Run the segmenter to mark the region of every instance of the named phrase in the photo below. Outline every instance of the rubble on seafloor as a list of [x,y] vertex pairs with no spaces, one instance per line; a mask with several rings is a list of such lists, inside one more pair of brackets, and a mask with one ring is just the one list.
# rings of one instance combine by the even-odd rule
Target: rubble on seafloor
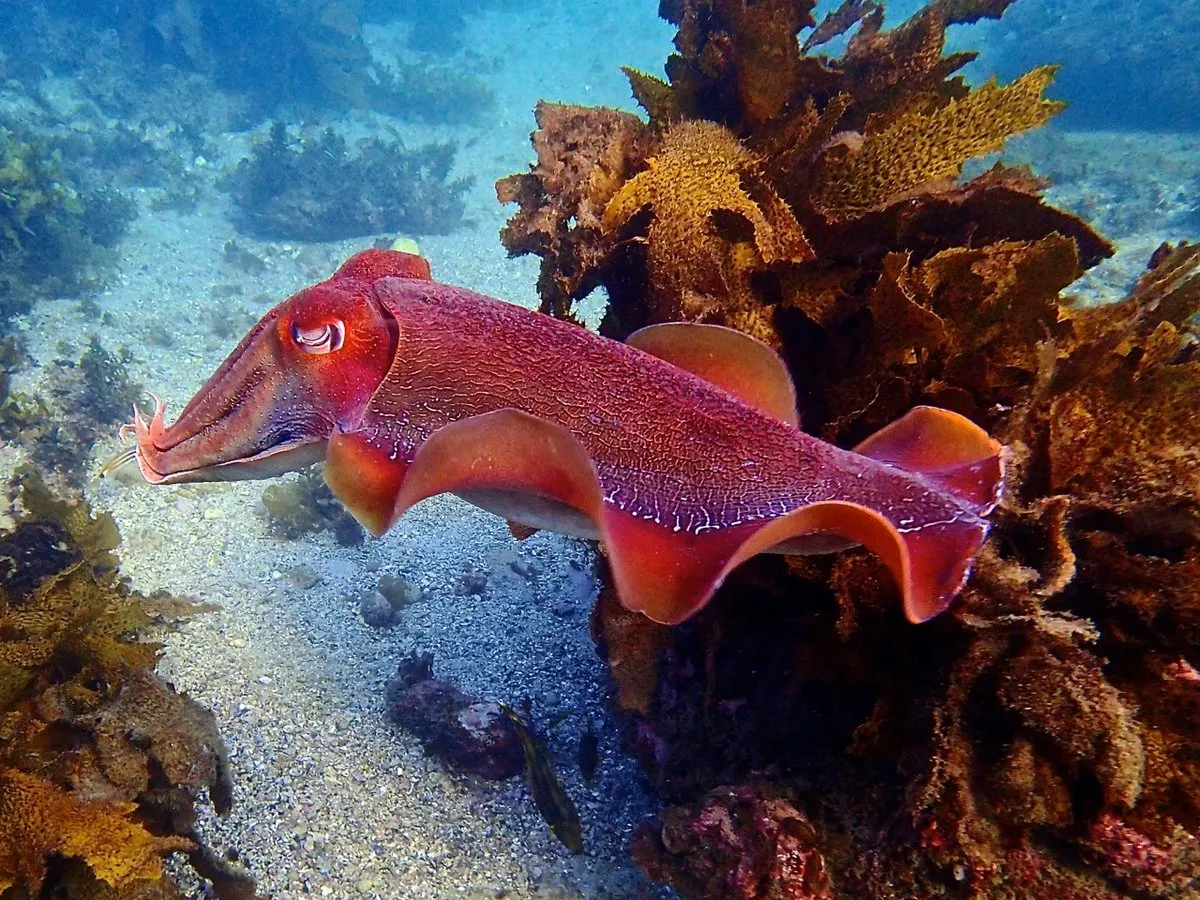
[[[1127,299],[1103,307],[1072,302],[1069,285],[1113,250],[1086,222],[1045,204],[1036,175],[1000,164],[964,182],[963,165],[1051,118],[1062,106],[1044,97],[1054,69],[1038,68],[1008,84],[971,87],[956,73],[973,55],[943,53],[947,26],[1002,15],[1010,0],[936,0],[898,27],[885,31],[879,3],[849,1],[818,26],[806,0],[670,0],[659,9],[679,29],[664,79],[630,70],[631,85],[650,122],[617,110],[543,104],[537,109],[536,166],[497,184],[499,199],[520,204],[501,236],[510,252],[540,255],[542,310],[565,319],[597,287],[610,298],[601,332],[619,338],[648,323],[685,319],[735,326],[774,345],[799,384],[803,428],[847,448],[922,402],[968,415],[1011,449],[1006,488],[972,578],[951,611],[920,627],[906,623],[887,569],[864,550],[812,558],[756,558],[732,574],[708,608],[672,629],[623,610],[609,587],[592,613],[595,637],[611,668],[626,741],[656,785],[665,809],[634,838],[634,854],[647,873],[689,897],[1052,898],[1188,897],[1200,893],[1200,578],[1200,373],[1195,316],[1200,312],[1200,246],[1162,246]],[[838,58],[808,52],[855,28]]]

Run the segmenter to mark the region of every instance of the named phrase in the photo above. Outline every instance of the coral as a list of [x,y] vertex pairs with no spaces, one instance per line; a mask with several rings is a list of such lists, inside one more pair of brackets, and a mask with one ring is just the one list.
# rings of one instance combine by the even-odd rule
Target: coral
[[345,140],[330,128],[311,138],[292,139],[284,122],[275,122],[267,139],[256,146],[253,155],[239,164],[227,183],[238,208],[238,228],[256,236],[306,240],[329,240],[392,231],[420,234],[450,232],[463,216],[462,195],[469,181],[448,179],[454,152],[452,144],[436,144],[409,151],[400,142],[387,142],[377,138],[360,141],[354,154],[349,153]]
[[[661,9],[680,28],[665,80],[628,73],[649,124],[608,110],[539,106],[536,166],[500,182],[497,195],[520,206],[501,236],[511,252],[540,254],[542,310],[569,319],[586,293],[603,286],[610,302],[600,330],[618,339],[644,324],[688,317],[735,326],[775,345],[798,383],[804,428],[848,448],[920,403],[943,406],[972,418],[1010,448],[1008,479],[989,539],[959,600],[947,615],[914,629],[898,615],[894,584],[878,559],[858,549],[832,557],[751,560],[730,576],[708,609],[675,629],[636,620],[601,590],[592,632],[612,671],[626,745],[638,756],[666,806],[658,825],[642,831],[634,850],[646,870],[688,896],[778,896],[825,888],[813,882],[781,889],[761,873],[811,851],[841,896],[1104,899],[1195,894],[1200,788],[1193,761],[1200,745],[1200,567],[1200,456],[1196,449],[1200,248],[1163,246],[1127,299],[1107,306],[1083,305],[1063,293],[1113,248],[1084,222],[1042,202],[1043,183],[1028,171],[1000,165],[964,179],[963,164],[1058,111],[1044,95],[1053,70],[1040,67],[1006,85],[969,86],[957,73],[972,55],[943,53],[947,25],[1001,15],[1007,0],[937,0],[891,31],[883,29],[880,4],[850,0],[800,41],[812,4],[676,0]],[[804,822],[800,844],[784,846],[759,817],[770,797],[787,801],[786,820]],[[838,58],[806,52],[855,28]]]
[[16,528],[0,538],[0,802],[0,890],[22,884],[33,896],[52,884],[55,897],[104,897],[97,882],[105,883],[118,896],[176,896],[169,885],[147,887],[162,877],[161,857],[178,850],[187,854],[198,873],[212,881],[218,896],[232,899],[253,897],[252,881],[202,845],[193,832],[196,803],[204,791],[219,814],[229,811],[232,793],[227,759],[211,713],[175,691],[152,671],[161,646],[148,638],[147,630],[204,609],[163,594],[147,597],[132,591],[120,574],[114,552],[120,539],[111,517],[93,515],[84,503],[56,498],[30,470],[16,481]]
[[294,540],[309,534],[325,530],[330,531],[341,546],[358,546],[366,537],[362,527],[333,496],[317,470],[303,471],[295,480],[270,485],[263,491],[262,501],[267,513],[271,533],[281,537]]
[[109,261],[111,248],[120,240],[135,213],[131,200],[111,189],[85,189],[67,171],[60,153],[52,150],[46,138],[10,123],[0,126],[0,319],[28,309],[36,297],[78,291],[101,265]]

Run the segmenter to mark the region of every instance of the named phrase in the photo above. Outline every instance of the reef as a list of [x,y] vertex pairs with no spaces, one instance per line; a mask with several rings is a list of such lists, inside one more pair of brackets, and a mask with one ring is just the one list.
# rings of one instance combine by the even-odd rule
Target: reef
[[0,320],[28,310],[36,298],[79,292],[111,259],[113,247],[120,241],[135,213],[133,202],[113,189],[87,187],[69,171],[60,152],[44,134],[10,123],[0,123]]
[[[48,72],[77,78],[76,89],[108,116],[167,125],[182,123],[195,135],[248,128],[268,117],[298,111],[306,114],[375,109],[407,119],[462,122],[492,100],[485,82],[459,64],[453,67],[374,57],[363,37],[361,3],[344,0],[312,0],[299,4],[276,0],[255,0],[234,4],[213,4],[190,0],[140,0],[116,4],[103,0],[70,0],[52,4],[33,2],[14,9],[0,6],[0,28],[13,39],[6,42],[5,75],[19,79],[28,93],[38,95]],[[462,19],[439,18],[436,10],[420,4],[408,16],[454,32],[462,29]],[[223,104],[210,103],[214,90],[222,92]]]
[[[847,2],[819,24],[804,0],[673,0],[660,10],[679,29],[664,79],[629,70],[632,91],[650,120],[613,110],[540,104],[533,170],[500,181],[498,198],[520,204],[501,236],[510,252],[539,254],[542,310],[571,320],[587,294],[602,287],[610,300],[600,330],[617,339],[648,323],[682,319],[728,324],[777,348],[798,383],[803,428],[847,448],[922,402],[968,415],[1010,448],[1009,475],[990,538],[953,610],[920,627],[906,623],[888,571],[864,550],[809,558],[757,558],[738,569],[703,612],[671,629],[622,610],[609,586],[593,611],[593,634],[611,669],[626,744],[642,761],[666,808],[635,839],[635,855],[648,873],[689,897],[1056,898],[1180,897],[1200,892],[1200,678],[1199,674],[1200,457],[1193,428],[1200,410],[1196,315],[1200,310],[1200,247],[1163,246],[1127,299],[1099,308],[1071,301],[1069,285],[1113,250],[1086,222],[1045,204],[1036,175],[1000,164],[964,179],[964,166],[1062,109],[1045,95],[1054,70],[1038,67],[1005,84],[970,85],[957,73],[973,54],[943,52],[947,26],[1003,14],[1008,0],[938,0],[889,31],[877,2]],[[812,52],[852,28],[845,51],[837,58]]]
[[503,9],[516,7],[514,0],[433,0],[420,4],[398,4],[385,0],[365,0],[363,7],[363,18],[368,21],[390,21],[398,17],[403,18],[410,29],[410,43],[422,52],[451,53],[461,49],[467,16],[489,9]]
[[331,129],[309,136],[293,137],[284,122],[275,122],[267,138],[257,144],[251,157],[241,162],[227,181],[238,211],[237,224],[240,230],[255,236],[299,240],[331,240],[397,231],[409,234],[447,233],[460,223],[464,212],[463,195],[470,180],[449,178],[455,149],[450,143],[434,144],[408,151],[401,142],[374,138],[360,141],[352,153],[343,138]]
[[232,787],[226,752],[211,714],[153,672],[161,646],[150,634],[204,608],[165,594],[146,596],[132,590],[119,571],[115,550],[120,539],[111,517],[93,514],[86,504],[53,496],[32,470],[24,470],[13,481],[12,528],[0,537],[0,896],[14,899],[45,896],[74,898],[177,898],[183,895],[164,875],[163,859],[170,854],[184,854],[200,877],[210,880],[215,896],[229,900],[253,900],[253,879],[223,859],[194,835],[196,805],[205,795],[220,815],[231,809]]

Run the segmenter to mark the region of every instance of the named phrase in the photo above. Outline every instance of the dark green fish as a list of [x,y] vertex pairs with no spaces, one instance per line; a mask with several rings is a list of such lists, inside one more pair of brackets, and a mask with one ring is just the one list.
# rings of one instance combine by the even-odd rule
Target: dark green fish
[[526,779],[536,806],[554,834],[568,849],[577,854],[582,852],[583,846],[580,821],[576,807],[567,795],[545,751],[539,744],[530,729],[516,712],[506,704],[500,703],[501,708],[512,723],[522,744],[526,762]]

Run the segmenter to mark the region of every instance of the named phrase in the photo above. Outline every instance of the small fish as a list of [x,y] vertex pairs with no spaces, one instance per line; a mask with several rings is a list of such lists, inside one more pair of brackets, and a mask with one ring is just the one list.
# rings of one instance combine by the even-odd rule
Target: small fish
[[553,768],[548,756],[524,721],[510,706],[500,703],[502,709],[515,728],[524,752],[526,763],[526,779],[536,806],[549,826],[552,833],[574,854],[582,853],[583,848],[580,820],[575,805],[567,795]]
[[593,780],[599,763],[599,740],[597,735],[590,725],[580,737],[578,748],[578,762],[581,774],[586,783],[590,784]]

